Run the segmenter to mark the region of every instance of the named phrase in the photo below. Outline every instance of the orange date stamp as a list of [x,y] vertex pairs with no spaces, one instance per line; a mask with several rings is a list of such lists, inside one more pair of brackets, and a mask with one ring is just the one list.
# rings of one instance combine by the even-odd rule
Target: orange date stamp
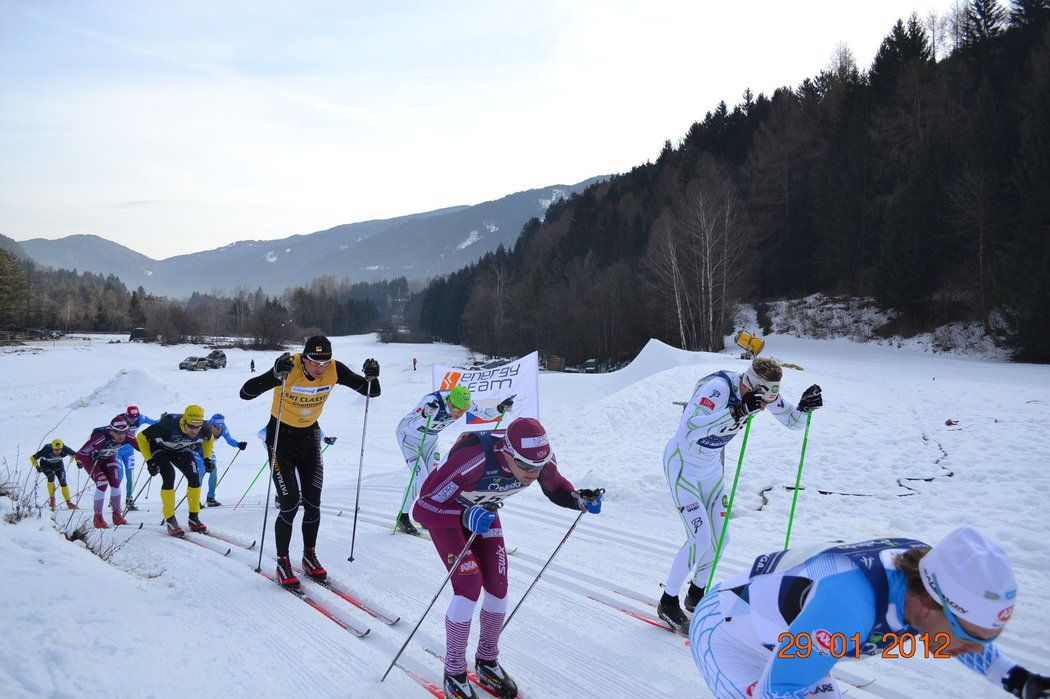
[[[789,659],[798,658],[807,658],[814,652],[820,655],[829,655],[834,658],[861,657],[862,641],[860,634],[856,633],[848,637],[842,633],[832,633],[819,628],[811,634],[807,632],[795,634],[784,632],[779,635],[777,657]],[[952,641],[948,633],[937,633],[931,637],[929,633],[915,634],[907,632],[899,633],[892,632],[882,635],[881,657],[893,659],[918,657],[939,659],[952,657],[946,652]]]

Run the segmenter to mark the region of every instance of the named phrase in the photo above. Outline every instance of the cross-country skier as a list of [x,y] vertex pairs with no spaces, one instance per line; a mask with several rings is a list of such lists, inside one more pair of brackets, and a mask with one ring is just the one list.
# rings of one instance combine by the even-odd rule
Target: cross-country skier
[[139,510],[135,505],[133,495],[133,488],[135,461],[134,453],[137,449],[136,435],[138,429],[142,423],[140,410],[137,406],[129,405],[121,415],[126,421],[128,425],[127,437],[124,446],[117,452],[117,464],[120,471],[120,476],[126,492],[126,510],[131,511]]
[[[318,430],[322,441],[326,446],[322,450],[322,455],[326,448],[335,444],[338,438],[335,436],[326,436],[325,432],[318,421]],[[265,447],[266,443],[267,426],[265,424],[257,433],[257,437]],[[275,507],[280,508],[280,495],[275,493],[274,500]],[[265,465],[269,465],[269,458]],[[300,505],[301,503],[301,493],[300,495]]]
[[1032,673],[1001,653],[995,642],[1014,612],[1016,583],[1010,563],[999,544],[969,526],[954,530],[934,547],[911,539],[886,539],[779,551],[756,558],[752,567],[714,586],[697,606],[690,628],[691,653],[710,690],[720,699],[755,697],[840,697],[830,672],[838,659],[879,654],[907,650],[930,657],[955,657],[996,686],[1025,699],[1050,697],[1050,678]]
[[[678,430],[666,446],[663,457],[665,474],[674,504],[685,528],[686,541],[674,559],[667,575],[657,614],[676,631],[685,634],[689,623],[679,604],[678,596],[685,579],[692,577],[685,601],[686,610],[691,612],[704,593],[704,585],[718,545],[727,506],[724,478],[724,447],[744,428],[747,416],[767,408],[782,424],[791,429],[800,429],[805,421],[805,413],[822,406],[821,387],[814,385],[805,390],[796,409],[780,395],[782,368],[774,359],[757,357],[743,373],[719,371],[702,378],[696,383],[693,394],[683,413]],[[722,547],[728,545],[728,532]]]
[[375,397],[380,395],[379,364],[374,358],[365,359],[361,376],[333,358],[330,340],[323,336],[315,336],[308,339],[301,354],[283,354],[275,361],[273,369],[247,381],[239,392],[241,398],[249,401],[272,389],[271,417],[267,426],[266,442],[270,452],[277,441],[271,472],[280,503],[280,512],[274,522],[277,557],[276,577],[282,586],[295,588],[300,585],[288,558],[293,524],[301,502],[304,510],[302,526],[303,546],[302,568],[314,579],[324,579],[327,574],[319,562],[315,550],[320,518],[320,499],[323,482],[323,461],[321,455],[321,434],[317,422],[335,384],[346,386],[363,395]]
[[125,443],[128,426],[123,416],[117,416],[107,425],[93,429],[88,441],[76,453],[77,464],[83,468],[96,484],[93,524],[97,529],[108,527],[102,515],[106,490],[109,489],[113,524],[118,525],[128,524],[121,512],[121,498],[119,470],[117,464],[117,453]]
[[475,699],[476,695],[466,678],[466,650],[473,612],[482,589],[486,591],[480,615],[480,635],[475,662],[480,681],[502,697],[517,697],[517,686],[498,662],[498,643],[507,607],[507,555],[499,516],[481,505],[495,505],[538,480],[543,493],[557,506],[599,514],[602,503],[601,490],[577,489],[559,472],[544,427],[534,418],[517,418],[503,431],[464,432],[453,446],[444,463],[426,478],[412,515],[428,529],[443,564],[449,569],[466,544],[470,531],[478,534],[452,577],[453,597],[445,614],[446,644],[444,675],[444,695],[451,699]]
[[[194,452],[194,457],[197,467],[199,477],[203,483],[205,472],[209,475],[206,505],[210,507],[217,507],[222,505],[215,499],[217,480],[217,470],[213,453],[205,455],[203,448]],[[202,432],[207,431],[213,436],[213,442],[219,437],[223,438],[229,446],[237,448],[242,451],[247,448],[247,442],[235,440],[231,435],[226,424],[224,415],[216,413],[203,425]]]
[[494,407],[481,408],[472,401],[471,392],[464,386],[460,385],[450,389],[437,390],[424,396],[413,410],[399,422],[396,432],[396,437],[409,469],[409,479],[412,484],[412,493],[405,500],[397,521],[397,528],[404,533],[418,536],[418,532],[410,520],[409,513],[418,495],[420,485],[440,461],[440,454],[438,450],[438,436],[441,431],[461,418],[469,409],[487,420],[494,419],[513,409],[513,396],[507,398]]
[[168,533],[174,536],[183,536],[184,532],[175,516],[175,469],[179,470],[187,479],[186,497],[189,514],[188,520],[191,531],[204,533],[208,530],[199,518],[201,485],[194,460],[193,451],[203,449],[210,455],[213,438],[211,434],[203,435],[204,409],[199,405],[194,404],[186,407],[182,414],[163,414],[157,422],[147,427],[138,434],[137,441],[151,476],[161,475],[162,481],[160,492],[163,509],[163,515]]
[[64,458],[68,456],[76,457],[76,452],[64,444],[61,439],[54,439],[50,444],[45,446],[30,457],[30,462],[37,471],[45,475],[47,479],[47,488],[49,496],[49,506],[53,511],[55,507],[55,479],[57,479],[60,486],[62,495],[69,509],[78,509],[72,501],[66,478]]

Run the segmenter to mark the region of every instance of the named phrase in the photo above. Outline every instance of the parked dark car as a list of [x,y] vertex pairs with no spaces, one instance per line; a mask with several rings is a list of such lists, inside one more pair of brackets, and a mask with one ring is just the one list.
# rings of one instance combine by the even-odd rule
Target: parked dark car
[[225,353],[220,350],[212,350],[206,357],[210,369],[211,368],[225,368],[227,365],[227,359]]
[[190,356],[183,360],[179,365],[179,369],[183,371],[183,369],[192,371],[201,370],[206,370],[210,367],[207,358]]

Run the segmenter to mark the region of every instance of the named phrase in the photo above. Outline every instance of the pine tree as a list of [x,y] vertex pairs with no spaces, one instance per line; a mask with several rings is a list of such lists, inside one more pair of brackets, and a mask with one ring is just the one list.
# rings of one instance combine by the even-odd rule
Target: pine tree
[[998,4],[997,0],[971,0],[966,16],[966,23],[964,27],[964,45],[969,46],[977,46],[1000,35],[1003,31],[1006,15],[1006,11]]
[[1012,26],[1023,27],[1031,26],[1047,20],[1050,16],[1050,0],[1011,0],[1011,8],[1009,12],[1009,21]]

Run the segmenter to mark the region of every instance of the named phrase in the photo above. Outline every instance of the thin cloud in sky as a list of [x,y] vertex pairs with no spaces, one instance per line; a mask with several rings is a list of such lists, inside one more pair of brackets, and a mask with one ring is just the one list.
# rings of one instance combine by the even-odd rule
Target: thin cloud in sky
[[22,4],[0,0],[0,232],[19,240],[91,232],[157,258],[225,245],[240,239],[272,239],[362,220],[385,218],[492,199],[524,189],[624,171],[655,158],[666,139],[676,142],[721,99],[733,106],[748,87],[756,94],[795,84],[827,67],[837,43],[847,44],[864,70],[896,20],[933,8],[944,14],[954,0],[920,0],[717,3],[677,0],[568,0],[354,3],[320,0],[268,3],[245,2],[115,3],[92,0]]
[[252,88],[335,115],[374,126],[386,128],[390,126],[386,121],[359,110],[304,94],[273,86],[259,79],[249,78],[217,66],[194,61],[131,44],[28,11],[17,10],[22,16],[65,31],[73,33],[125,51],[153,58]]

